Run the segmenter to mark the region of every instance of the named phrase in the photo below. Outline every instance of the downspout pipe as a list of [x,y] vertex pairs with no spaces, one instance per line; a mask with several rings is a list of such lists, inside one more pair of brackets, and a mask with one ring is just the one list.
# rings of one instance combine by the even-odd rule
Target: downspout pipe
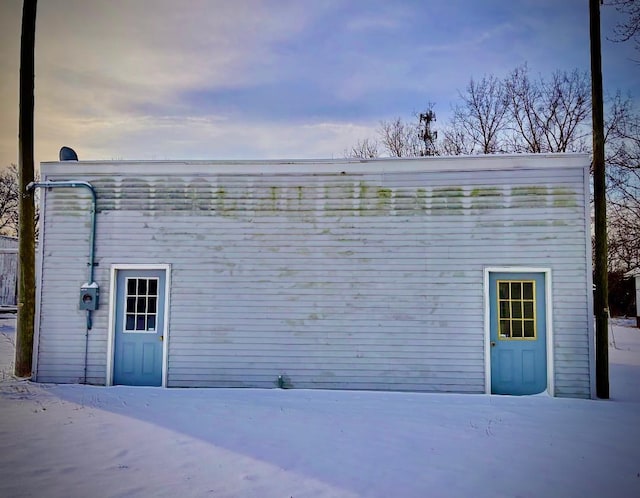
[[[95,238],[96,234],[96,215],[97,195],[94,186],[88,182],[84,181],[75,181],[56,181],[30,182],[26,187],[27,193],[36,188],[85,188],[89,190],[92,196],[91,213],[90,251],[88,264],[89,268],[89,273],[88,284],[93,285],[94,281]],[[85,341],[84,384],[87,384],[88,354],[88,347],[89,331],[92,327],[92,314],[91,310],[87,310],[87,315]]]

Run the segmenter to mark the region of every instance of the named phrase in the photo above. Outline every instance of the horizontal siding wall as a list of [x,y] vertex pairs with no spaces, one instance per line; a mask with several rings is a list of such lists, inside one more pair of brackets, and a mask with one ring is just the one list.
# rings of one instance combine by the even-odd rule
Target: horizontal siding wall
[[[40,223],[41,228],[40,239],[42,259],[42,279],[40,291],[40,313],[37,358],[37,380],[47,382],[84,382],[86,315],[78,309],[79,292],[81,284],[88,280],[90,203],[88,190],[80,189],[73,192],[73,210],[65,206],[62,210],[56,200],[54,190],[41,192],[42,197],[52,201],[41,214]],[[101,379],[93,379],[94,383],[104,382],[104,373]]]
[[[89,336],[88,381],[103,384],[106,370],[109,269],[112,264],[172,264],[168,385],[173,386],[276,387],[279,375],[292,388],[384,389],[484,393],[484,336],[483,267],[490,266],[551,267],[553,276],[556,385],[557,395],[589,396],[589,366],[584,176],[580,168],[462,172],[420,172],[375,174],[189,175],[187,169],[172,176],[154,176],[152,166],[148,174],[125,178],[96,174],[72,178],[91,181],[98,192],[97,281],[101,288],[101,304]],[[77,382],[84,372],[85,314],[77,310],[78,289],[87,277],[89,205],[87,192],[75,189],[56,189],[46,193],[44,256],[38,371],[39,380]]]

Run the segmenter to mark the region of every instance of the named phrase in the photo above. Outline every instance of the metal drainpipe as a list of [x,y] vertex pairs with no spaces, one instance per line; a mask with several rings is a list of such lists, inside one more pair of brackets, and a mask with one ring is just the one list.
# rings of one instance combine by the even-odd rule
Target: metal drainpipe
[[[32,182],[27,185],[26,189],[28,192],[36,188],[58,188],[62,187],[69,188],[86,188],[90,191],[92,196],[91,217],[90,249],[88,267],[89,265],[89,275],[88,284],[94,283],[94,269],[95,247],[96,223],[96,213],[97,195],[94,186],[85,181],[46,181],[44,182]],[[92,327],[92,315],[91,310],[87,310],[87,321],[85,339],[84,378],[85,385],[87,380],[88,346],[88,334]]]

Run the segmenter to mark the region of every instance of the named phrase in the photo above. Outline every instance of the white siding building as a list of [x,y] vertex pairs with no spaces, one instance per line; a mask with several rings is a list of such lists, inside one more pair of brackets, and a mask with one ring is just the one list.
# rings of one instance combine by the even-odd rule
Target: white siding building
[[[507,155],[396,160],[246,161],[55,162],[42,164],[40,259],[36,343],[34,349],[35,380],[46,382],[219,387],[264,387],[391,390],[525,394],[546,391],[556,396],[594,397],[591,259],[588,207],[589,158],[584,155]],[[93,312],[91,301],[79,304],[80,287],[99,289],[99,306]],[[96,195],[95,238],[92,242],[92,188]]]

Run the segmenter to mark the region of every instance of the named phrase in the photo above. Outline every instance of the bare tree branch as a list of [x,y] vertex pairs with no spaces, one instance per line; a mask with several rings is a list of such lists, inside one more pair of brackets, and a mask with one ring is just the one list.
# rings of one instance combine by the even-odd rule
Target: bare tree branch
[[18,233],[18,204],[19,198],[17,177],[18,179],[17,166],[13,164],[0,175],[0,233],[8,236],[17,237]]
[[610,269],[627,271],[640,266],[640,115],[633,110],[631,99],[623,99],[618,93],[610,106],[609,120],[606,127],[607,173],[607,197],[609,212],[608,232]]
[[625,16],[625,20],[620,22],[614,29],[614,37],[608,39],[617,42],[625,42],[633,40],[635,44],[635,49],[640,52],[640,2],[633,0],[610,0],[605,3],[608,5],[614,6],[618,12]]
[[379,157],[378,144],[376,140],[371,140],[365,137],[362,141],[358,140],[355,146],[348,150],[345,148],[344,155],[345,158],[351,158],[370,159]]
[[463,129],[452,127],[445,128],[442,132],[442,140],[439,146],[439,155],[468,155],[473,153],[474,145],[471,139]]
[[463,103],[454,107],[453,112],[452,128],[459,130],[454,134],[450,134],[449,138],[460,136],[468,137],[473,145],[472,152],[486,154],[504,152],[504,146],[501,139],[501,132],[505,129],[508,104],[504,87],[495,76],[485,76],[478,82],[471,79],[464,93],[458,93]]
[[392,157],[411,157],[420,155],[420,143],[419,132],[417,127],[404,122],[399,117],[390,122],[381,121],[380,125],[379,134],[380,140],[387,154]]
[[549,81],[543,79],[533,80],[528,76],[528,69],[526,65],[517,68],[504,80],[505,90],[508,103],[509,133],[506,140],[509,150],[515,152],[569,152],[586,151],[587,141],[590,131],[588,125],[590,114],[590,86],[587,74],[574,71],[569,73],[558,71],[554,73]]
[[[0,234],[14,237],[18,237],[19,213],[19,195],[18,172],[16,164],[12,164],[0,174]],[[39,212],[36,205],[35,215],[36,233],[37,238]]]

